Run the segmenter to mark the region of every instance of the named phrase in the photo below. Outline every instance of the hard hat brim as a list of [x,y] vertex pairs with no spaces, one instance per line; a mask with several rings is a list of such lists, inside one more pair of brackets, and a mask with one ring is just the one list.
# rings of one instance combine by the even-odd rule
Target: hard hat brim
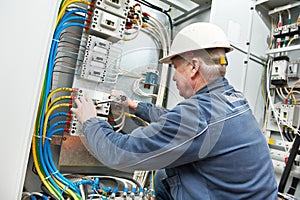
[[160,59],[159,62],[161,63],[170,64],[171,63],[173,58],[178,55],[180,54],[172,54],[170,55],[169,55]]
[[[178,55],[185,53],[186,52],[180,52],[178,53],[174,53],[160,59],[159,60],[160,63],[170,64],[172,63],[172,59]],[[226,53],[233,51],[233,48],[231,47],[218,47],[220,48],[224,48]]]

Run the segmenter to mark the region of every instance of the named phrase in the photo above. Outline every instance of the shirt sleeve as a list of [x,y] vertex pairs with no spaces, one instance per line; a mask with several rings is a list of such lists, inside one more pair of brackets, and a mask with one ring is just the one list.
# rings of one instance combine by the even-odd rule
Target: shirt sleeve
[[105,121],[95,118],[87,120],[83,125],[83,131],[89,145],[96,156],[102,163],[116,169],[124,171],[143,170],[151,170],[169,167],[173,167],[195,161],[199,159],[199,149],[202,141],[200,137],[207,129],[207,125],[199,111],[198,103],[191,100],[180,104],[170,111],[160,116],[157,116],[155,121],[146,127],[140,127],[136,129],[130,134],[125,135],[120,133],[114,132],[111,126]]
[[168,112],[168,110],[162,107],[155,106],[154,104],[148,103],[139,102],[135,112],[133,113],[136,115],[146,121],[151,123],[159,120],[159,117]]

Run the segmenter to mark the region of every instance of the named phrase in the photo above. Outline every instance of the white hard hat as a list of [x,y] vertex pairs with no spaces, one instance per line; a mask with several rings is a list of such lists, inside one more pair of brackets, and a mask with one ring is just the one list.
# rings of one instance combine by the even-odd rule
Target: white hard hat
[[169,55],[161,59],[160,58],[160,62],[165,63],[170,63],[172,58],[182,53],[201,49],[218,48],[225,48],[226,53],[227,52],[234,50],[230,45],[226,35],[222,29],[215,25],[210,23],[204,22],[197,22],[199,23],[194,23],[187,26],[180,31],[178,33],[175,37],[172,43],[170,50]]

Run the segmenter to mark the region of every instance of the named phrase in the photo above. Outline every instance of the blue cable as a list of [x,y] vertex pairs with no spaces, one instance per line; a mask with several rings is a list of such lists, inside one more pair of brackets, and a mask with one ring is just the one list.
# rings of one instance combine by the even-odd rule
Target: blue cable
[[70,21],[75,20],[83,21],[83,23],[79,23],[77,22],[78,24],[82,24],[84,23],[86,19],[85,17],[72,16],[67,18],[66,17],[63,21],[62,19],[61,21],[57,27],[55,32],[54,33],[55,36],[57,31],[60,32],[61,32],[61,28],[66,25],[67,25],[66,23]]
[[[45,78],[46,80],[44,97],[45,97],[49,94],[51,85],[53,71],[54,65],[54,59],[56,55],[57,52],[58,42],[59,37],[62,31],[67,28],[73,26],[78,26],[84,28],[84,24],[85,18],[81,17],[65,17],[65,19],[61,21],[55,31],[50,49],[50,50]],[[43,145],[42,140],[43,126],[45,118],[46,98],[43,99],[45,99],[43,103],[42,102],[41,114],[41,118],[39,126],[39,134],[40,138],[39,143],[39,151],[41,167],[42,167],[44,173],[49,180],[56,189],[57,190],[61,193],[62,193],[60,189],[56,183],[54,181],[50,175],[49,170],[48,172],[47,166],[50,166],[50,163],[44,161],[48,157],[45,153],[45,158],[44,156]],[[63,24],[71,20],[83,20],[83,23],[73,23]],[[45,144],[50,143],[48,142],[50,141],[46,140]],[[50,169],[54,169],[52,168],[50,167]]]
[[35,196],[34,195],[30,195],[30,199],[33,200],[37,200]]
[[65,13],[62,19],[61,20],[61,21],[65,19],[70,16],[70,15],[74,13],[79,12],[87,14],[89,12],[87,10],[79,9],[75,9],[77,10],[73,10],[66,12],[68,13]]
[[113,190],[109,187],[106,187],[102,186],[102,190],[106,193],[108,193],[112,191]]
[[[117,191],[118,193],[118,187],[115,187],[110,195],[110,199],[114,199],[116,196]],[[124,197],[124,199],[125,199],[125,198]]]
[[96,195],[96,190],[100,189],[99,188],[99,178],[98,177],[94,179],[94,183],[92,184],[92,188],[93,194],[91,198],[92,200],[95,193]]
[[53,129],[58,126],[61,125],[66,125],[67,121],[65,120],[61,121],[59,121],[50,126],[47,130],[47,132],[50,132],[51,134],[52,130]]
[[80,191],[79,190],[72,182],[67,179],[60,173],[56,167],[53,162],[52,154],[51,153],[50,143],[51,142],[47,141],[45,143],[46,152],[44,153],[48,155],[44,155],[48,158],[48,163],[50,171],[54,177],[66,186],[66,187],[71,189],[76,192],[76,193],[80,195]]
[[91,185],[94,183],[92,181],[88,179],[85,179],[74,183],[74,185],[78,186],[80,185],[89,184],[87,185]]
[[[84,28],[84,25],[80,23],[68,23],[70,24],[62,25],[64,26],[59,25],[59,29],[55,31],[55,34],[53,38],[49,56],[47,69],[46,78],[45,95],[49,95],[52,77],[54,63],[53,56],[55,56],[57,51],[58,41],[59,36],[63,30],[69,27],[74,26],[78,26]],[[45,114],[46,101],[44,101],[42,107],[42,111],[40,125],[39,131],[40,133],[39,149],[40,159],[41,166],[45,174],[49,179],[49,180],[58,191],[61,192],[61,191],[58,186],[51,177],[48,170],[47,170],[43,156],[43,145],[42,141],[43,125]],[[67,21],[65,19],[63,23]]]
[[136,187],[132,188],[131,192],[134,194],[136,193],[136,188],[134,188]]
[[68,117],[68,113],[64,112],[60,112],[50,115],[48,122],[54,119],[55,117],[62,116]]
[[49,200],[47,196],[44,195],[40,196],[44,199],[42,200]]
[[[46,140],[44,146],[44,153],[46,164],[52,175],[69,188],[70,188],[77,193],[80,194],[80,190],[70,181],[67,179],[59,172],[54,163],[51,150],[50,141],[48,140]],[[59,128],[47,134],[48,139],[49,138],[53,135],[59,132],[63,132],[64,130],[64,128]]]

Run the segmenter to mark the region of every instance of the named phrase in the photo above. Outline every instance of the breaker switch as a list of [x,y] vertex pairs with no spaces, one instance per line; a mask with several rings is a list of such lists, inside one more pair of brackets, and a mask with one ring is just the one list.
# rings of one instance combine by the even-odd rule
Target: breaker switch
[[287,82],[287,71],[289,63],[289,57],[285,56],[278,56],[280,57],[275,57],[272,64],[271,81],[272,84],[274,85],[281,86],[286,84]]

